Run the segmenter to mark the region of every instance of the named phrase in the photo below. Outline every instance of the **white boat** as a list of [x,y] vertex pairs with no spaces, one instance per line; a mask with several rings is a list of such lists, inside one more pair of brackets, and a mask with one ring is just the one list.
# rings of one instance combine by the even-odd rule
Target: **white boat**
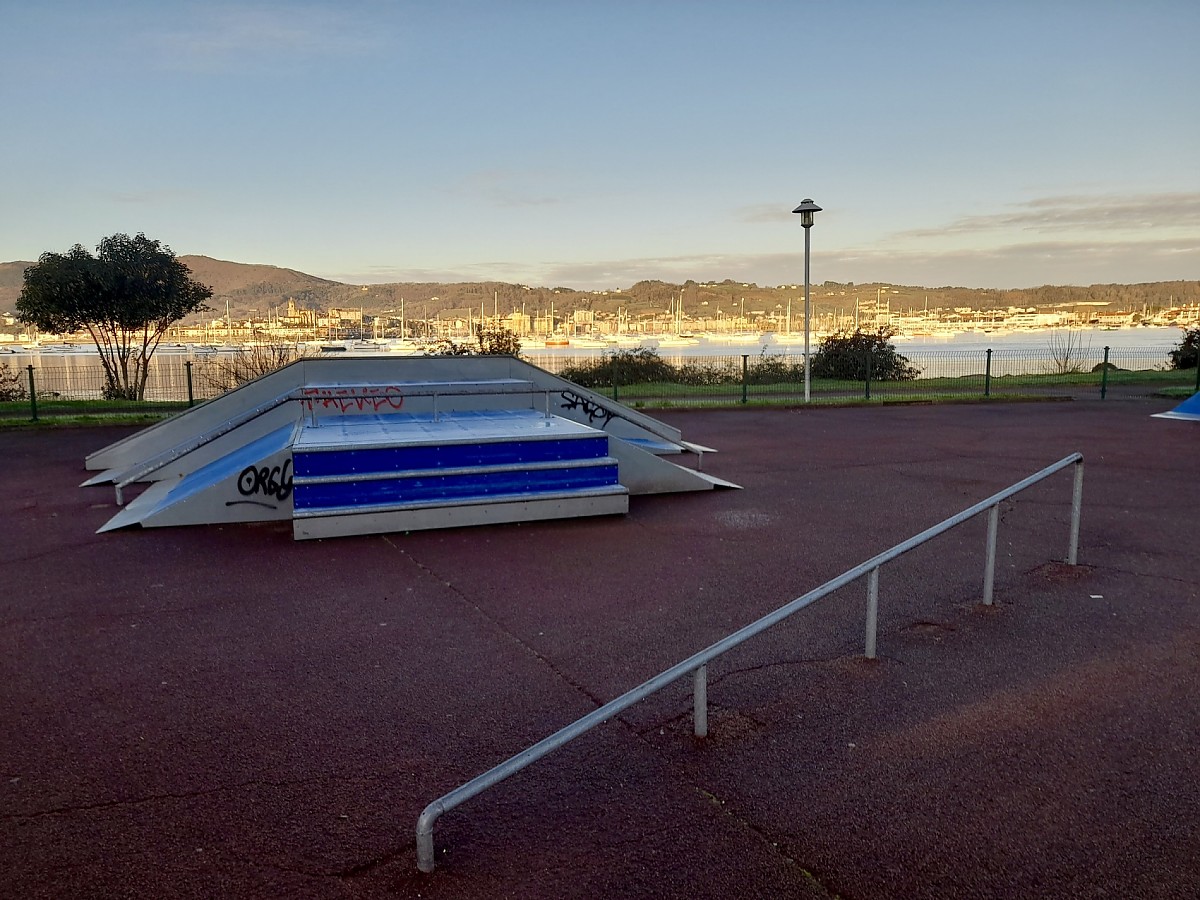
[[653,342],[658,348],[669,347],[682,347],[699,345],[700,341],[699,338],[676,335],[665,335],[653,338]]
[[394,339],[386,342],[383,349],[391,353],[414,355],[420,355],[427,353],[427,347],[422,343],[406,339]]
[[736,344],[749,344],[762,342],[762,335],[757,332],[731,332],[731,333],[714,336],[714,340],[725,343]]
[[37,345],[34,349],[42,353],[57,354],[95,354],[97,351],[95,345],[73,344],[46,344],[44,345]]

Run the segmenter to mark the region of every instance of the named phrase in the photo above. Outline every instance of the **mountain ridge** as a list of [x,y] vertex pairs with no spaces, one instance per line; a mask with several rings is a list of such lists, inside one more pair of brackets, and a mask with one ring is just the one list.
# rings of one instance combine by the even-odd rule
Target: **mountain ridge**
[[[347,284],[284,267],[228,261],[202,255],[180,255],[195,279],[213,288],[209,313],[191,319],[234,317],[266,319],[271,311],[285,308],[290,299],[299,309],[362,309],[364,313],[398,314],[403,307],[413,318],[466,314],[470,310],[504,314],[521,309],[532,315],[551,310],[563,315],[579,308],[616,316],[619,310],[630,316],[667,313],[681,299],[687,315],[716,317],[752,313],[778,316],[790,303],[793,320],[802,315],[802,285],[765,286],[731,281],[670,283],[656,280],[641,281],[623,290],[587,291],[564,287],[534,287],[504,282],[403,282],[363,285]],[[1133,284],[1098,284],[1087,286],[1045,286],[1023,289],[989,289],[824,282],[810,286],[814,315],[887,301],[893,310],[966,307],[977,309],[1018,307],[1039,309],[1077,305],[1101,306],[1134,312],[1147,308],[1200,303],[1200,281],[1171,281]],[[29,261],[0,262],[0,312],[13,313]]]

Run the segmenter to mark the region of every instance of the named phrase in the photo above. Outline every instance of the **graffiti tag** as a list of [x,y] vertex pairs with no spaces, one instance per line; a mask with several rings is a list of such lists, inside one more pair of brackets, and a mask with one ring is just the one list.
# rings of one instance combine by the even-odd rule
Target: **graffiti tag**
[[562,409],[573,411],[578,409],[588,420],[590,424],[594,424],[597,419],[601,419],[601,429],[605,428],[610,420],[614,417],[616,413],[570,391],[562,391],[561,395],[564,401]]
[[248,466],[238,475],[237,484],[238,492],[244,497],[254,497],[260,495],[284,503],[291,495],[293,487],[292,460],[287,458],[281,466],[267,467]]
[[301,393],[301,401],[310,412],[317,407],[325,409],[336,409],[343,413],[353,410],[362,411],[370,410],[377,412],[385,407],[395,410],[402,409],[405,399],[401,388],[397,386],[367,386],[363,387],[345,388],[315,387],[304,388]]

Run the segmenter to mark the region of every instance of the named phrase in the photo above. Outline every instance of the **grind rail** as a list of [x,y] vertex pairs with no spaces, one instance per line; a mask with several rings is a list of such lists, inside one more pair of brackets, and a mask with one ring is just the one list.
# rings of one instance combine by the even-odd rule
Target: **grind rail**
[[693,716],[695,737],[702,738],[708,735],[707,696],[707,663],[833,592],[866,575],[868,579],[865,657],[875,659],[878,610],[878,579],[881,566],[983,512],[989,513],[983,581],[983,604],[992,605],[999,509],[999,503],[1069,466],[1075,466],[1067,563],[1076,566],[1082,501],[1083,457],[1078,451],[866,561],[757,620],[677,664],[428,804],[418,818],[416,832],[418,870],[428,873],[436,868],[432,828],[440,815],[456,807],[677,680],[690,674],[693,679]]

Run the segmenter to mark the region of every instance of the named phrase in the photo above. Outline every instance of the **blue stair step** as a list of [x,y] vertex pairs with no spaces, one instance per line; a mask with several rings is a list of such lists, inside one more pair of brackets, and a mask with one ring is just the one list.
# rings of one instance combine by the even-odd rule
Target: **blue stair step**
[[[447,412],[437,416],[414,414],[355,415],[304,424],[293,445],[293,495],[297,537],[305,537],[464,524],[627,512],[627,490],[620,484],[617,460],[608,455],[608,435],[591,427],[528,409]],[[357,519],[339,524],[301,526],[298,521],[320,518]],[[442,506],[451,513],[429,513]],[[492,506],[485,514],[477,508]]]

